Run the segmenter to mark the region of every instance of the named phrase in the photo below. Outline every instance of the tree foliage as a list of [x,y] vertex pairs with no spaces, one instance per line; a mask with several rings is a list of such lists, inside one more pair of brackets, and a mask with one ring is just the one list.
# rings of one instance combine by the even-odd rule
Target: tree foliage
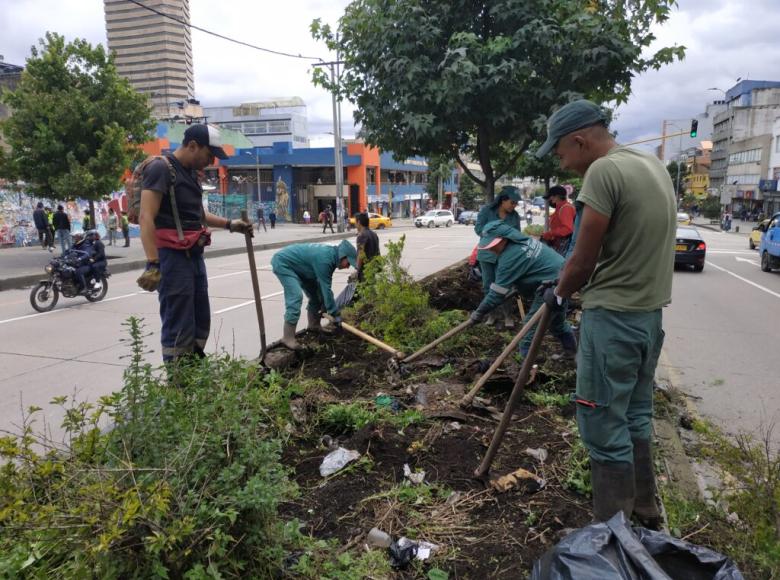
[[665,47],[648,55],[644,52],[655,39],[651,26],[666,21],[677,0],[432,0],[424,3],[416,0],[353,0],[340,20],[337,33],[316,19],[311,26],[314,37],[325,41],[346,65],[335,87],[321,70],[313,80],[356,104],[355,118],[367,142],[403,157],[415,155],[448,155],[468,173],[467,159],[479,161],[485,177],[469,176],[483,187],[489,200],[493,198],[495,181],[513,168],[532,140],[540,138],[546,116],[557,107],[583,95],[600,102],[625,102],[631,91],[631,82],[638,73],[667,64],[684,55],[684,46]]
[[458,198],[459,204],[467,210],[477,211],[483,202],[484,204],[485,196],[483,191],[467,174],[461,174],[460,179],[458,193]]
[[686,179],[689,173],[688,164],[676,161],[672,161],[667,164],[667,169],[673,184],[677,196],[680,197],[684,194],[686,186]]
[[48,32],[38,48],[33,47],[17,90],[2,94],[3,101],[11,107],[13,115],[0,126],[12,151],[0,158],[0,176],[25,181],[30,192],[43,197],[64,199],[76,196],[92,200],[99,200],[118,188],[124,171],[139,153],[137,145],[149,140],[154,126],[145,97],[134,90],[126,79],[119,77],[112,58],[101,45],[94,47],[81,38],[67,44],[63,36]]

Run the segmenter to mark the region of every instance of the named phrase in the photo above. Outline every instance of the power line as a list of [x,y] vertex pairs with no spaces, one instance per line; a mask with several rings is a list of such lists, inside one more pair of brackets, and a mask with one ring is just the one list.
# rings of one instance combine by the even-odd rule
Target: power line
[[144,4],[138,0],[126,0],[149,11],[191,28],[230,42],[261,51],[276,55],[307,60],[312,60],[321,61],[322,59],[318,57],[305,56],[300,54],[293,54],[266,48],[241,41],[209,30],[193,25],[188,22]]

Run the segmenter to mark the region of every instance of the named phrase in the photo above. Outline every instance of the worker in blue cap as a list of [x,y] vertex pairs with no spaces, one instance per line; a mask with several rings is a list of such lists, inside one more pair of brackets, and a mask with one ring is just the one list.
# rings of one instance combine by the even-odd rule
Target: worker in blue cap
[[[481,237],[486,224],[500,220],[521,233],[520,216],[515,210],[521,198],[518,188],[511,186],[504,186],[496,195],[494,201],[490,204],[483,206],[479,212],[474,228],[477,235]],[[495,253],[478,249],[477,258],[480,267],[483,289],[483,293],[487,296],[490,286],[495,278],[495,271],[497,260]],[[514,324],[509,314],[509,307],[505,306],[502,312],[505,326],[510,327]],[[492,323],[492,318],[488,323]]]
[[650,441],[653,406],[653,380],[663,343],[662,308],[671,302],[676,222],[676,202],[674,188],[664,165],[654,155],[618,145],[608,129],[608,117],[598,104],[579,99],[560,108],[548,118],[547,139],[537,153],[538,158],[552,152],[559,158],[561,170],[574,171],[584,177],[578,200],[583,206],[576,243],[558,281],[544,290],[545,303],[555,311],[575,292],[581,291],[583,312],[580,327],[576,395],[578,428],[591,460],[594,517],[604,522],[620,510],[629,518],[633,513],[644,527],[658,528],[661,516],[656,503],[654,473]]
[[337,328],[341,325],[340,313],[336,303],[332,289],[332,279],[334,270],[357,266],[357,253],[355,248],[348,240],[342,240],[338,246],[302,243],[287,246],[275,254],[271,260],[272,270],[282,284],[284,290],[285,310],[282,344],[293,350],[297,350],[301,347],[294,337],[300,315],[303,293],[307,296],[308,302],[307,313],[309,330],[321,331],[321,318],[323,311],[334,317],[334,323]]
[[[492,310],[502,304],[511,290],[516,289],[520,294],[533,299],[524,321],[525,325],[544,302],[542,296],[534,292],[543,282],[558,278],[565,259],[551,248],[511,227],[502,220],[496,220],[485,225],[479,246],[480,251],[491,253],[496,259],[495,278],[482,302],[471,315],[472,321],[479,322]],[[550,325],[550,332],[559,339],[566,354],[573,355],[576,351],[576,339],[569,325],[565,319],[565,310],[559,309],[552,314]],[[523,356],[527,355],[533,338],[533,332],[529,332],[521,342],[520,351]]]

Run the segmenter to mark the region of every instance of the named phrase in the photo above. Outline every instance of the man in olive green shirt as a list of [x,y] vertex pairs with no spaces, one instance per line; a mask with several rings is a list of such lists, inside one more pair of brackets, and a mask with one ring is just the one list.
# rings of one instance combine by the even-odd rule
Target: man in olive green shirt
[[545,302],[553,308],[582,288],[583,311],[577,365],[576,399],[578,428],[591,457],[594,515],[597,520],[606,520],[622,509],[628,518],[633,513],[645,526],[658,527],[660,516],[655,499],[655,484],[650,445],[654,375],[663,342],[661,309],[671,301],[676,223],[676,200],[670,177],[660,160],[648,154],[619,146],[608,131],[606,114],[593,102],[582,100],[566,104],[548,119],[548,139],[536,154],[541,157],[553,150],[563,168],[585,176],[578,200],[585,204],[576,246],[556,286],[545,291]]

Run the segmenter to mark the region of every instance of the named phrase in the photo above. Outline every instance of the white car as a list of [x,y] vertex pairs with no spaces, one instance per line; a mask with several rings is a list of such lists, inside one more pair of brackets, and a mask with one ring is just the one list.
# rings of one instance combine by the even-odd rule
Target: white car
[[448,210],[430,210],[421,216],[417,217],[414,222],[416,227],[420,228],[424,226],[430,228],[443,226],[448,227],[452,226],[455,222],[454,214]]

